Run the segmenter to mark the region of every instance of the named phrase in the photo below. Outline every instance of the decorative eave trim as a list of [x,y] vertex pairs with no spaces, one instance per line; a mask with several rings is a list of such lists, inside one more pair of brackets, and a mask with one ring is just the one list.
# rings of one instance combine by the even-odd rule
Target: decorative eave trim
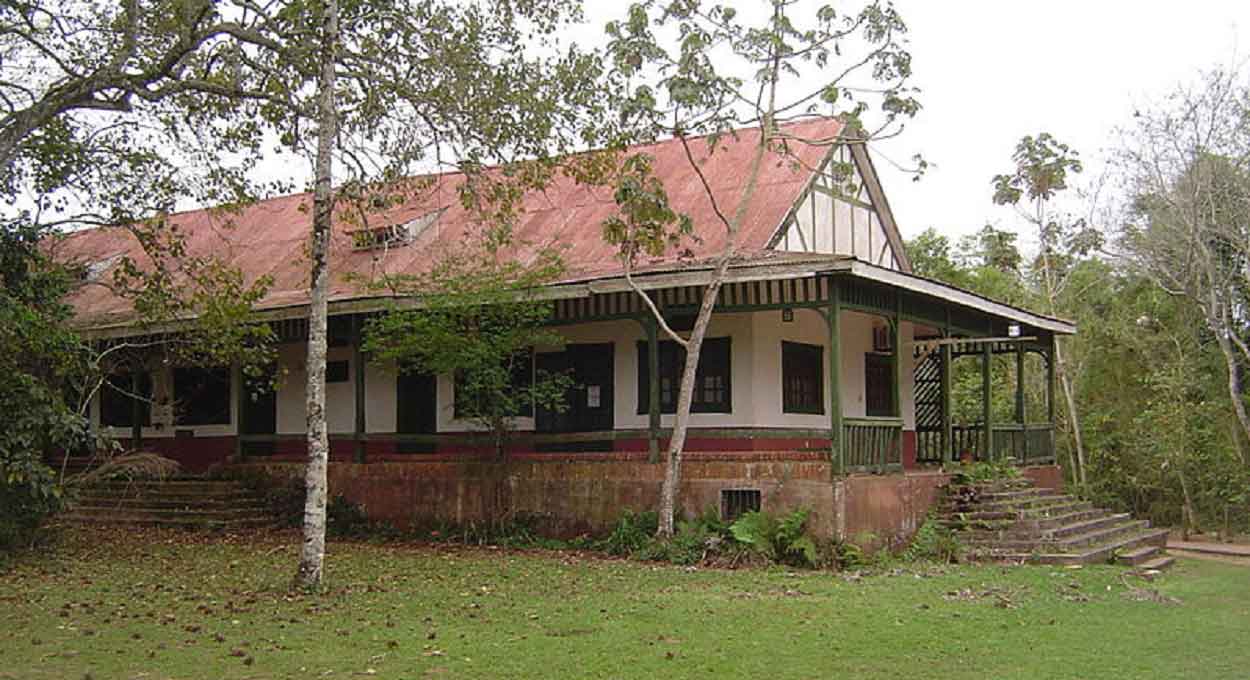
[[940,298],[966,307],[1059,334],[1071,335],[1076,333],[1077,329],[1074,323],[1066,320],[1048,317],[992,300],[983,296],[948,285],[913,275],[888,269],[857,260],[834,265],[830,270],[847,272],[854,276],[910,291]]

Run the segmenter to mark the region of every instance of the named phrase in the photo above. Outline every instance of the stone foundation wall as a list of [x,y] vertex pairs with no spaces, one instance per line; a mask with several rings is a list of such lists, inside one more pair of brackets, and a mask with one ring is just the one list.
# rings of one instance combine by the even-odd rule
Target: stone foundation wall
[[[647,462],[645,454],[617,453],[591,454],[525,454],[512,456],[505,462],[458,458],[397,462],[332,462],[328,470],[331,495],[341,494],[364,507],[370,517],[403,526],[441,522],[456,525],[483,523],[493,517],[523,515],[539,518],[539,527],[552,535],[568,537],[586,533],[597,534],[610,530],[625,510],[643,511],[657,507],[665,467]],[[912,472],[884,475],[855,475],[834,481],[824,454],[744,452],[712,454],[691,452],[685,456],[679,504],[685,516],[694,516],[710,506],[719,508],[723,489],[758,489],[761,493],[761,509],[777,515],[805,507],[812,512],[808,525],[815,536],[865,543],[867,548],[900,547],[923,522],[950,476],[940,472]],[[1027,469],[1026,475],[1042,486],[1059,489],[1063,480],[1056,466]],[[261,469],[275,475],[301,475],[300,466],[282,463],[251,463],[237,467]]]

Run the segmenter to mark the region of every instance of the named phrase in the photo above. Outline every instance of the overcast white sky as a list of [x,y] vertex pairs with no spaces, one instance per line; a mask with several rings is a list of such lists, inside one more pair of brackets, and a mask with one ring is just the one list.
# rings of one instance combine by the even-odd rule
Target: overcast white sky
[[1200,69],[1246,61],[1250,54],[1250,0],[1188,0],[1184,2],[1109,0],[1051,0],[1047,3],[1017,0],[895,0],[895,4],[910,28],[915,84],[924,90],[920,97],[924,109],[900,139],[882,142],[879,151],[904,162],[917,150],[937,166],[916,184],[878,159],[877,165],[904,237],[910,238],[931,225],[953,237],[981,228],[987,221],[1008,229],[1019,224],[1011,210],[991,205],[991,176],[1009,170],[1011,150],[1022,135],[1047,131],[1080,151],[1089,164],[1084,179],[1092,181],[1099,170],[1098,158],[1113,141],[1114,128],[1129,121],[1135,107],[1147,106],[1177,84],[1195,79]]

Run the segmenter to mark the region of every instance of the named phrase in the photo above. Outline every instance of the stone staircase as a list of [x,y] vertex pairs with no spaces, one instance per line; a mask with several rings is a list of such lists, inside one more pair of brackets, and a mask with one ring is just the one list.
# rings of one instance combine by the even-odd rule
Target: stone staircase
[[99,483],[83,490],[61,517],[65,520],[84,523],[124,523],[221,529],[254,527],[270,525],[273,521],[260,498],[237,482],[195,479],[172,479],[163,481],[111,481]]
[[988,484],[952,484],[948,486],[939,510],[939,523],[957,531],[957,536],[976,558],[996,560],[1068,565],[1116,562],[1144,571],[1166,569],[1174,559],[1164,553],[1168,530],[1151,528],[1148,521],[1134,519],[1129,515],[1096,508],[1090,503],[1047,489],[1036,488],[1027,479]]

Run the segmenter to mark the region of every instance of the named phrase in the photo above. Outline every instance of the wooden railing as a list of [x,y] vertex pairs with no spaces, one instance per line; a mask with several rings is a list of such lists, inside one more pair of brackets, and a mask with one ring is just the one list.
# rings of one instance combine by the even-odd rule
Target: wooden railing
[[1055,460],[1053,436],[1053,427],[1048,423],[1043,424],[1025,424],[996,425],[993,429],[994,439],[994,452],[996,456],[1008,456],[1025,465],[1051,463]]
[[843,422],[843,447],[845,468],[847,472],[862,471],[882,471],[901,468],[902,420],[897,418],[845,418]]
[[[1024,465],[1049,464],[1055,461],[1053,429],[1050,423],[1022,424],[1001,424],[993,426],[993,451],[996,456],[1009,457]],[[920,432],[917,436],[917,462],[934,463],[957,461],[966,453],[978,461],[986,459],[982,424],[952,426],[952,439],[949,450],[943,452],[941,431]]]

